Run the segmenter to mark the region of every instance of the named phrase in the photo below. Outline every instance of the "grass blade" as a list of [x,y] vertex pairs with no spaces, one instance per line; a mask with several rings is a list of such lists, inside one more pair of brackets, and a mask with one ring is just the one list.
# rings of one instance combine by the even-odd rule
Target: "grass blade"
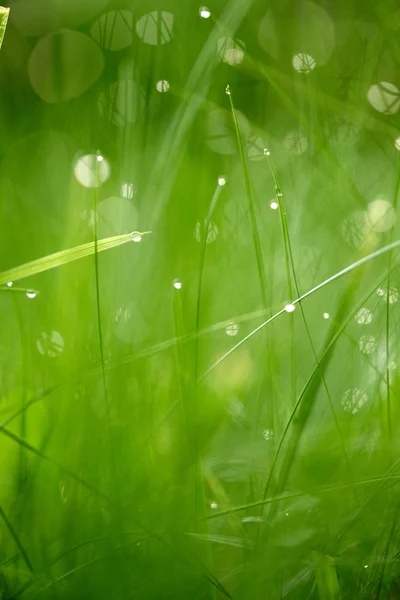
[[0,7],[0,50],[2,45],[8,20],[9,14],[10,9],[8,8]]
[[40,258],[0,273],[0,285],[4,285],[8,283],[23,279],[40,273],[72,262],[95,254],[97,247],[97,252],[101,252],[127,243],[138,237],[148,234],[149,232],[134,232],[102,239],[97,242],[90,242]]

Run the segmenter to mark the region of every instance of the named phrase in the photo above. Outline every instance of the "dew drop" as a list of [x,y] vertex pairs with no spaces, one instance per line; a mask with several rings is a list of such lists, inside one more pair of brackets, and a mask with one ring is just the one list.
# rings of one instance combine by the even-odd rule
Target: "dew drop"
[[226,87],[226,94],[230,95],[231,93],[230,87],[228,84]]
[[264,155],[266,156],[270,156],[270,152],[266,147],[264,150]]
[[202,6],[199,10],[200,17],[204,19],[208,19],[211,15],[211,13],[209,9],[205,6]]
[[323,318],[327,320],[328,319],[330,318],[330,314],[328,312],[324,312],[326,313],[323,313]]
[[224,177],[219,177],[218,180],[218,185],[222,187],[223,186],[226,184],[226,178]]
[[279,206],[278,202],[274,201],[271,201],[270,206],[270,207],[272,210],[276,210],[280,207]]
[[175,279],[173,282],[173,287],[178,290],[182,289],[182,285],[183,285],[180,279]]
[[7,287],[12,287],[13,285],[13,281],[12,283],[11,281],[7,283]]
[[31,299],[35,298],[37,294],[37,292],[33,290],[29,290],[26,292],[26,296]]
[[291,313],[295,311],[295,305],[293,304],[287,304],[284,308],[285,311],[289,313]]

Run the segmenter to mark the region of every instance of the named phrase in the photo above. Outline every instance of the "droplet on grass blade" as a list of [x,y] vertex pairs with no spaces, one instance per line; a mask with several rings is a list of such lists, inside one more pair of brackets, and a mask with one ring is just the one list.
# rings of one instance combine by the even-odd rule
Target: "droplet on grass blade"
[[293,304],[287,304],[286,306],[285,304],[284,310],[289,313],[293,313],[295,310],[295,305]]
[[33,290],[29,290],[26,292],[26,296],[30,299],[34,299],[37,295],[37,292]]
[[182,289],[182,285],[183,285],[181,280],[179,279],[175,279],[173,282],[173,287],[178,290]]
[[211,15],[211,13],[209,9],[205,6],[201,6],[199,10],[200,17],[204,19],[208,19]]
[[280,207],[279,206],[278,202],[274,201],[271,201],[270,206],[270,207],[272,210],[276,210]]

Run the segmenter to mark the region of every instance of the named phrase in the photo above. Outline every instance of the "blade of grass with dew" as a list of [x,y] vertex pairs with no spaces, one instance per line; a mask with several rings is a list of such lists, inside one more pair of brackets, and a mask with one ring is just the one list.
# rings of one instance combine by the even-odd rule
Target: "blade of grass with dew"
[[0,273],[0,285],[4,285],[8,283],[23,279],[72,262],[95,254],[97,247],[97,252],[105,251],[132,241],[136,237],[140,237],[151,232],[134,232],[127,234],[102,239],[97,242],[90,242],[40,258]]
[[[277,204],[279,209],[283,239],[287,268],[291,269],[297,297],[301,297],[295,266],[287,219],[282,190],[278,180],[276,172],[272,164],[268,149],[265,153],[267,158],[268,164],[274,183]],[[352,480],[353,476],[348,456],[343,437],[331,396],[324,374],[324,370],[321,366],[318,357],[312,338],[309,326],[306,319],[302,303],[300,300],[299,304],[303,322],[313,355],[318,368],[322,383],[325,390],[329,405],[335,424],[349,475]],[[354,490],[356,501],[357,501],[356,489]],[[352,283],[352,290],[356,286]],[[337,324],[340,330],[340,323]]]

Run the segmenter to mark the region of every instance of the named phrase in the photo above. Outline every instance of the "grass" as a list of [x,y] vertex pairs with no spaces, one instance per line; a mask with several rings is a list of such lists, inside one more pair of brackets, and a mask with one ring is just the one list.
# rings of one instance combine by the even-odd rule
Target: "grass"
[[[400,113],[383,114],[368,103],[367,90],[381,80],[396,84],[399,58],[396,6],[382,1],[375,7],[353,2],[331,6],[292,2],[267,6],[257,0],[231,0],[213,4],[209,20],[199,18],[197,4],[177,2],[140,9],[129,1],[112,13],[92,30],[105,7],[71,1],[70,11],[54,4],[50,17],[23,5],[12,8],[0,55],[1,96],[0,101],[0,300],[2,319],[0,346],[0,592],[3,599],[228,599],[392,600],[400,594],[399,295],[399,238],[398,207],[400,155],[396,146]],[[99,78],[86,90],[91,68],[78,38],[68,40],[67,29],[95,36],[106,66]],[[60,28],[65,32],[55,37],[50,72],[37,79],[30,57],[39,38]],[[299,51],[312,55],[317,65],[309,74],[295,71],[291,60]],[[141,39],[135,24],[150,9],[170,12],[149,17]],[[170,83],[167,92],[157,92],[156,83],[165,79]],[[378,198],[388,202],[384,211],[372,203]],[[375,103],[387,102],[380,90]]]

